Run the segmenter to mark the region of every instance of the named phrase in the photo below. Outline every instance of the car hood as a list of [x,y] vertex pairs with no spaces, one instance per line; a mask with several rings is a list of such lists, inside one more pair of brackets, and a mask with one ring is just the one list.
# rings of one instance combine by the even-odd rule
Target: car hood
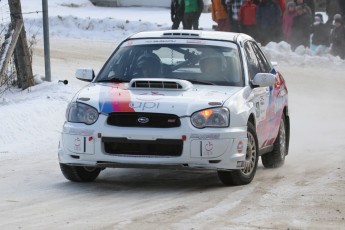
[[242,89],[242,87],[238,87],[201,85],[193,85],[189,88],[180,90],[178,89],[136,89],[130,88],[128,83],[92,83],[79,91],[74,100],[80,102],[90,105],[98,109],[100,113],[125,112],[165,113],[174,114],[179,116],[190,115],[196,111],[212,107],[219,107],[230,97],[235,93]]

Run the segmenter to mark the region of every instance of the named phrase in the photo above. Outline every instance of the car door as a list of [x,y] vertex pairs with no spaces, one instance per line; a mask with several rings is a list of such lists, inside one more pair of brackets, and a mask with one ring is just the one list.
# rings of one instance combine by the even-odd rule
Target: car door
[[[272,128],[270,124],[271,114],[272,107],[270,106],[273,102],[272,101],[272,87],[258,87],[253,89],[252,93],[253,97],[252,101],[255,107],[256,111],[256,129],[258,136],[259,147],[262,148],[267,146],[270,139],[270,133]],[[245,53],[247,61],[248,69],[248,73],[250,77],[251,81],[257,73],[269,73],[271,69],[270,66],[263,57],[261,52],[256,44],[252,41],[247,41],[244,46]]]

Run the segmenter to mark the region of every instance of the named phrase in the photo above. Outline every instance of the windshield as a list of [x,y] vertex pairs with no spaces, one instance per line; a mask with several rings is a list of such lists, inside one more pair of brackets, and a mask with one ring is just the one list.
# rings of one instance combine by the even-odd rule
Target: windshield
[[[157,78],[180,79],[187,80],[195,84],[217,85],[236,86],[243,86],[244,84],[239,53],[236,44],[228,42],[215,42],[217,45],[211,45],[209,41],[207,45],[205,41],[194,44],[193,40],[184,40],[188,42],[170,42],[172,43],[163,42],[159,44],[151,40],[139,41],[138,44],[126,42],[111,57],[101,71],[95,82],[128,82],[134,78]],[[218,45],[223,44],[223,46]]]

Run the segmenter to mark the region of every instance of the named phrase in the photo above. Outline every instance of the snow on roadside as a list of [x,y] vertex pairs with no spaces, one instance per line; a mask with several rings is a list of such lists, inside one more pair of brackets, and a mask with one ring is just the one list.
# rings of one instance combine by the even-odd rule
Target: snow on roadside
[[[170,29],[170,22],[166,20],[154,21],[152,22],[139,19],[135,21],[131,21],[127,19],[116,19],[112,17],[105,17],[101,19],[88,17],[82,18],[74,16],[59,16],[50,16],[50,35],[54,38],[66,38],[88,40],[119,41],[132,34],[143,31],[154,30],[165,30]],[[345,65],[345,61],[329,54],[321,55],[313,55],[309,48],[305,48],[302,46],[298,47],[295,51],[291,50],[291,46],[285,42],[271,42],[262,48],[272,61],[276,61],[280,64],[294,66],[292,65],[311,67],[328,67],[333,66],[337,68],[343,68]],[[42,19],[38,18],[29,18],[25,20],[26,27],[29,37],[34,36],[38,38],[42,37]],[[209,26],[207,23],[204,29],[206,30],[210,30]],[[211,16],[205,13],[203,17]],[[144,13],[145,8],[141,9]]]

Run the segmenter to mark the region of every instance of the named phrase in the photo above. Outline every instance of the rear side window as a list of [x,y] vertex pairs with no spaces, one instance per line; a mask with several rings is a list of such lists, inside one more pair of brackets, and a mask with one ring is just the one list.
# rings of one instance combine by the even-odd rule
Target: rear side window
[[270,64],[267,60],[267,59],[260,48],[259,49],[258,45],[252,42],[251,42],[254,51],[258,59],[259,64],[260,66],[261,72],[267,73],[271,72],[272,68]]

